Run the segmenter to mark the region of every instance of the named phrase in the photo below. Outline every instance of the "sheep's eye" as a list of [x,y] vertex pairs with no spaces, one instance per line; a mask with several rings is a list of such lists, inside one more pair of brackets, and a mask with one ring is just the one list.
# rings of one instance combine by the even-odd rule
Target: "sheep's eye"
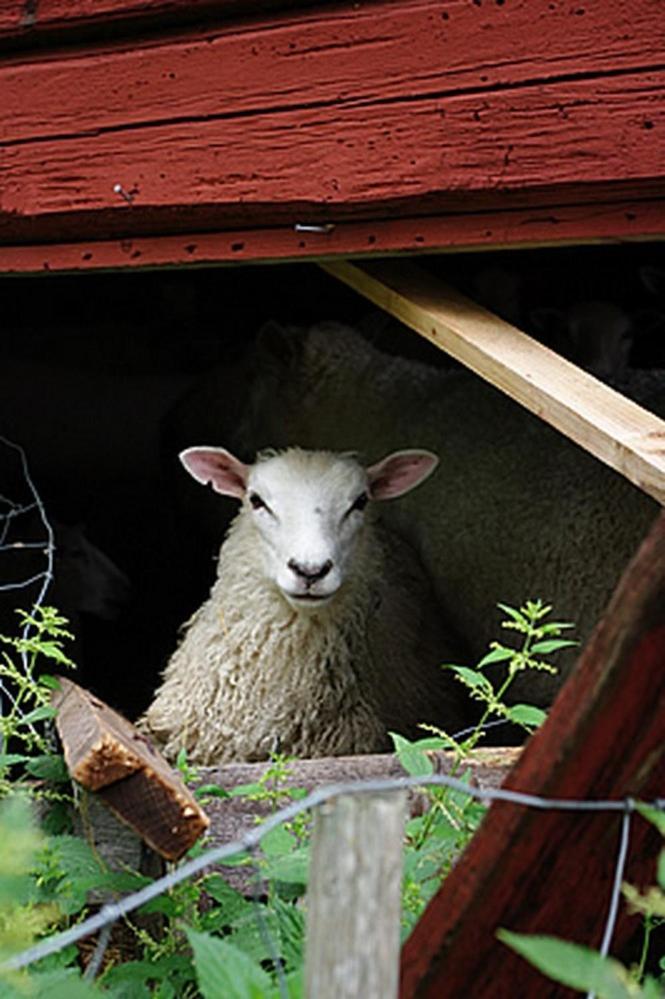
[[356,511],[362,512],[368,504],[369,498],[367,492],[360,494],[351,506],[348,512],[349,514]]
[[268,509],[266,504],[257,492],[252,492],[249,496],[249,502],[252,508],[256,510],[261,509]]

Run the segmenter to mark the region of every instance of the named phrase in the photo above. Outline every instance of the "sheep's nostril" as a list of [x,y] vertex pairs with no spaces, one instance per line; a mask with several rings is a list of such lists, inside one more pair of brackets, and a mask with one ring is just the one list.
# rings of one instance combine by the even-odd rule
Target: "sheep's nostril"
[[309,584],[317,582],[327,576],[333,566],[333,562],[329,559],[319,565],[303,564],[299,563],[294,559],[290,559],[287,566],[300,578],[305,580]]

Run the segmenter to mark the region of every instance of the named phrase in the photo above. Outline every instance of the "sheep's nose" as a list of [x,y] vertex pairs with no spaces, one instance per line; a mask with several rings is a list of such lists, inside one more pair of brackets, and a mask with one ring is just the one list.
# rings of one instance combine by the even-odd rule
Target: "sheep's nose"
[[306,584],[312,584],[324,578],[330,572],[333,567],[333,562],[329,559],[319,565],[302,564],[291,558],[287,564],[294,574],[308,583]]

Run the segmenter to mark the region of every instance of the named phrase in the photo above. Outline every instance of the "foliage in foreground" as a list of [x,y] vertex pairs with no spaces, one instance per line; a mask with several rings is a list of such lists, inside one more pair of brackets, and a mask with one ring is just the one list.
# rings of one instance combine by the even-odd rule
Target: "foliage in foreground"
[[[179,884],[124,921],[121,943],[113,940],[94,983],[84,976],[92,945],[71,946],[22,972],[0,974],[0,998],[74,999],[104,995],[113,999],[235,999],[267,999],[286,994],[295,999],[301,996],[305,926],[304,903],[308,862],[308,819],[304,814],[265,835],[258,853],[236,857],[232,863],[246,873],[247,885],[256,884],[256,898],[248,898],[231,887],[218,872]],[[39,660],[46,657],[61,667],[69,664],[61,644],[67,636],[63,619],[48,607],[24,617],[21,639],[3,640],[15,657],[4,651],[0,664],[0,679],[12,683],[13,705],[2,717],[0,756],[0,898],[0,960],[87,916],[89,891],[92,887],[117,897],[144,886],[149,879],[130,871],[111,872],[86,839],[71,835],[63,825],[62,803],[74,800],[61,757],[55,750],[48,728],[53,711],[48,702],[53,680],[38,676]],[[448,666],[481,705],[480,722],[471,732],[457,736],[428,727],[426,737],[413,743],[394,734],[395,749],[407,772],[425,778],[433,769],[429,751],[443,748],[454,751],[453,774],[466,780],[466,763],[491,720],[509,721],[531,732],[543,721],[543,713],[528,705],[507,706],[504,699],[516,675],[526,669],[553,669],[544,658],[571,643],[560,634],[568,625],[546,621],[550,608],[531,601],[519,610],[506,607],[504,626],[520,636],[517,649],[495,642],[476,668]],[[407,936],[426,904],[482,819],[485,808],[460,790],[437,788],[425,792],[430,808],[408,822],[404,864],[403,935]],[[305,795],[305,791],[288,786],[289,760],[277,756],[257,783],[226,792],[215,786],[198,786],[198,796],[242,796],[265,805],[273,812]],[[496,662],[506,666],[504,678],[494,685],[485,669]],[[184,757],[178,762],[184,776],[196,783],[196,775]],[[41,812],[39,823],[29,799],[38,799]]]

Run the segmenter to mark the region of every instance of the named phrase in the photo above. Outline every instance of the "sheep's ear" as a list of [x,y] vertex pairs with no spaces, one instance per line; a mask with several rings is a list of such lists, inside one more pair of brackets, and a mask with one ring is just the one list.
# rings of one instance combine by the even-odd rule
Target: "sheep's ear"
[[373,500],[383,500],[400,496],[410,491],[426,479],[435,469],[440,459],[430,451],[412,449],[393,453],[367,469],[370,495]]
[[225,449],[212,447],[201,446],[186,449],[179,454],[180,460],[189,473],[199,482],[204,485],[212,484],[214,490],[221,494],[241,499],[245,496],[249,467],[242,462]]
[[257,359],[260,365],[271,370],[275,368],[279,371],[289,368],[297,353],[294,331],[294,328],[287,328],[283,327],[273,320],[268,320],[259,331],[256,342]]

